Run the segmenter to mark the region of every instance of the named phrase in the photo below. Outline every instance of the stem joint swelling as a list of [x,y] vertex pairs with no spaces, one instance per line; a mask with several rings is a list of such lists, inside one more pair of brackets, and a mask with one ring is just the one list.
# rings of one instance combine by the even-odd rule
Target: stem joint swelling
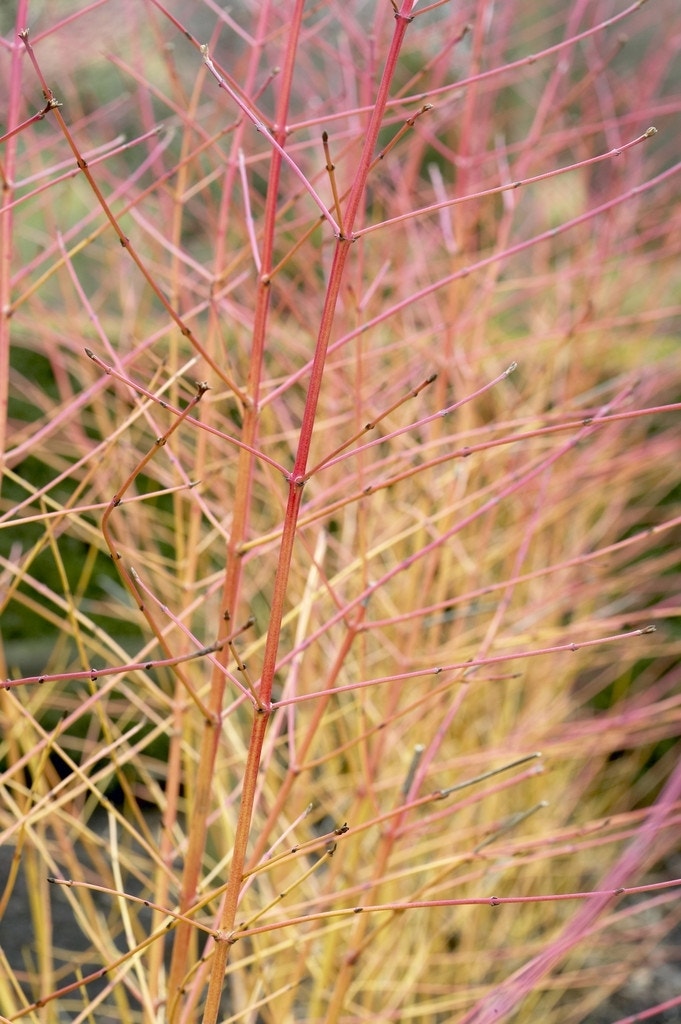
[[49,111],[61,107],[62,103],[53,96],[51,97],[46,97],[47,102],[44,108],[38,113],[38,119],[43,120]]
[[398,7],[396,0],[391,0],[391,5],[393,9],[395,19],[404,21],[408,24],[414,20],[414,15],[406,15],[401,12]]

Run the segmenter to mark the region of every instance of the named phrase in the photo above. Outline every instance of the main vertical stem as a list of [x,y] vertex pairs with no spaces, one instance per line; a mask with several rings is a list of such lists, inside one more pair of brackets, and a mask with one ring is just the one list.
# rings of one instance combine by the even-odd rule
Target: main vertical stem
[[399,54],[415,0],[405,0],[396,16],[396,25],[387,58],[343,220],[345,234],[337,239],[322,311],[294,467],[289,479],[289,491],[276,574],[259,690],[260,708],[256,711],[251,733],[234,848],[220,925],[220,936],[213,958],[203,1024],[215,1024],[218,1017],[224,975],[232,943],[231,933],[235,924],[262,750],[268,720],[294,543],[315,419],[338,298],[352,239],[352,232],[363,195]]
[[[182,879],[180,909],[185,912],[195,901],[205,846],[213,778],[220,737],[220,722],[225,686],[225,667],[229,652],[226,646],[218,657],[211,681],[209,704],[211,719],[205,722],[202,735],[188,847]],[[257,447],[260,412],[260,389],[271,288],[265,279],[271,268],[278,195],[282,161],[276,149],[272,156],[267,192],[261,258],[261,280],[258,287],[246,394],[248,399],[243,416],[242,440],[252,449]],[[230,632],[229,616],[236,612],[242,565],[238,550],[248,531],[254,462],[254,456],[245,447],[240,449],[232,521],[227,549],[218,634],[221,638]],[[281,145],[285,140],[285,131],[298,38],[305,0],[296,0],[287,41],[287,51],[279,82],[277,118]],[[169,1020],[172,1024],[179,1012],[182,980],[187,971],[191,928],[182,922],[176,931],[168,980]],[[257,38],[265,36],[270,7],[266,3],[260,10]],[[263,719],[263,712],[256,714],[255,728]],[[229,173],[225,186],[231,189]]]

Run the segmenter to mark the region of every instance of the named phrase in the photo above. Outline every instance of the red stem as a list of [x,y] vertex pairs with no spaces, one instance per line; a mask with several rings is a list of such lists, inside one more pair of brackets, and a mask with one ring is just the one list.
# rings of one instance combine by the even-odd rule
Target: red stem
[[[254,720],[247,761],[243,777],[243,789],[234,849],[221,921],[221,930],[228,933],[235,921],[263,743],[268,719],[293,549],[303,490],[305,474],[336,306],[352,237],[352,230],[361,203],[389,92],[414,0],[406,0],[400,12],[396,14],[396,25],[362,151],[343,222],[346,227],[346,235],[338,237],[321,317],[294,467],[289,479],[289,492],[275,580],[259,691],[261,706]],[[204,1024],[213,1024],[217,1020],[222,983],[230,949],[229,935],[225,934],[216,947],[204,1016]]]

